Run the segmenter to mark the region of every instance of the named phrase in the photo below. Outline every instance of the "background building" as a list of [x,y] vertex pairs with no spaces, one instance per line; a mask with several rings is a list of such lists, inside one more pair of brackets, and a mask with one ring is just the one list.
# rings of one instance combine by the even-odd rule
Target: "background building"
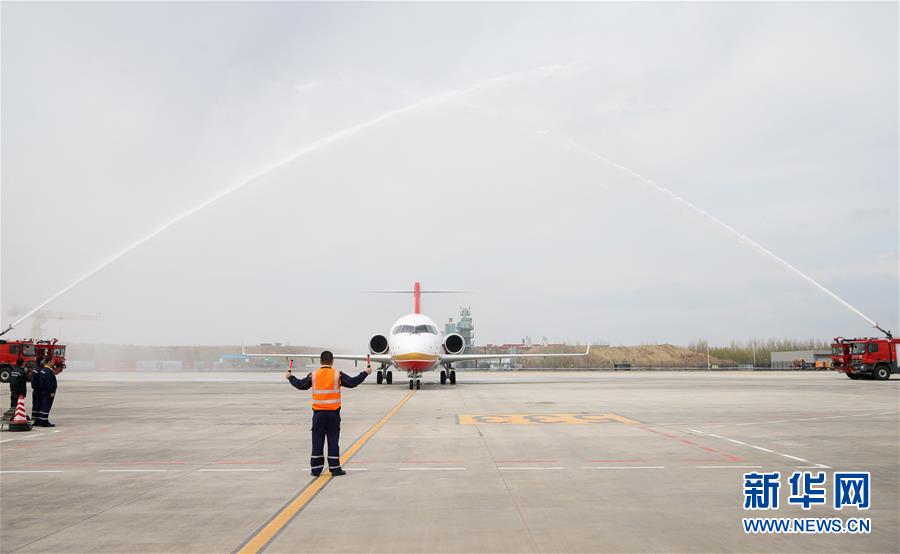
[[815,366],[824,364],[829,367],[831,363],[831,350],[827,349],[822,349],[818,350],[776,351],[771,352],[771,368],[782,368],[793,367],[799,365],[801,359],[804,365]]
[[[445,323],[444,330],[445,334],[458,333],[463,337],[464,343],[464,348],[463,353],[472,353],[474,345],[474,331],[475,327],[471,314],[471,307],[460,307],[459,316],[459,320],[455,323],[452,317]],[[474,365],[468,362],[464,362],[455,365],[460,368],[475,367]]]

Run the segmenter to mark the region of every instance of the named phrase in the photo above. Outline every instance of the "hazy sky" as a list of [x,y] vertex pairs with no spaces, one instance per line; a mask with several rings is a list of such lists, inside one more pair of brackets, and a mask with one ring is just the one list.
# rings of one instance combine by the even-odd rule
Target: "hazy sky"
[[[471,295],[425,297],[424,310],[441,324],[462,305],[472,306],[478,343],[515,341],[527,335],[572,341],[601,340],[624,344],[775,337],[824,338],[870,334],[865,322],[791,273],[638,180],[570,146],[570,139],[675,191],[776,252],[885,325],[900,332],[898,288],[898,7],[896,3],[491,4],[143,3],[2,3],[2,321],[13,306],[29,309],[140,237],[220,191],[320,139],[421,100],[482,83],[478,89],[390,117],[284,165],[163,232],[53,303],[47,309],[102,316],[101,322],[49,322],[47,331],[66,340],[158,344],[289,342],[364,351],[367,338],[413,308],[411,297],[361,294],[369,289],[424,287],[468,289]],[[8,336],[29,335],[29,321]]]

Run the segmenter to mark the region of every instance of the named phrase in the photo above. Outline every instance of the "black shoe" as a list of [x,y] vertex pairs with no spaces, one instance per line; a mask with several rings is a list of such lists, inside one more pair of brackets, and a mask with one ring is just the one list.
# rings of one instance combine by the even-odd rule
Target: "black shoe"
[[339,469],[331,470],[331,474],[332,476],[336,476],[345,475],[346,473],[343,469],[337,468]]
[[313,477],[317,477],[321,475],[321,472],[317,473],[315,472],[311,472],[311,474]]
[[57,426],[53,423],[48,421],[44,421],[42,425],[44,427],[53,427]]

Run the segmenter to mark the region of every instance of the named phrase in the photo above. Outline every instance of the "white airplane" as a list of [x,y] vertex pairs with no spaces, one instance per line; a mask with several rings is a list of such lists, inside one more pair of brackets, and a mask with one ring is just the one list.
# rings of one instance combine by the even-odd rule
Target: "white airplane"
[[[410,389],[421,388],[421,375],[425,372],[435,370],[440,366],[440,384],[456,384],[456,373],[452,365],[458,362],[493,359],[564,357],[583,357],[590,353],[590,344],[584,353],[522,354],[463,354],[465,346],[462,334],[452,333],[442,336],[436,323],[429,317],[421,313],[421,294],[459,292],[440,290],[422,290],[419,282],[415,282],[413,291],[374,291],[389,293],[412,293],[414,297],[414,313],[403,316],[394,323],[388,336],[377,334],[371,337],[368,344],[369,353],[364,355],[348,354],[335,354],[333,358],[358,362],[370,360],[380,365],[376,374],[377,384],[392,384],[393,376],[390,366],[406,372]],[[242,354],[249,357],[274,357],[318,359],[319,355],[310,353],[292,354],[249,354],[242,347]]]

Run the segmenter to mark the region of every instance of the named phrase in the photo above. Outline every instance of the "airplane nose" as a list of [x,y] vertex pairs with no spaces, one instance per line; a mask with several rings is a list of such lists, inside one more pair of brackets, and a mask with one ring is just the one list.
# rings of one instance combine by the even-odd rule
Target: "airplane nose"
[[433,341],[429,339],[429,335],[416,335],[411,342],[410,346],[416,350],[422,352],[433,353],[434,349]]

